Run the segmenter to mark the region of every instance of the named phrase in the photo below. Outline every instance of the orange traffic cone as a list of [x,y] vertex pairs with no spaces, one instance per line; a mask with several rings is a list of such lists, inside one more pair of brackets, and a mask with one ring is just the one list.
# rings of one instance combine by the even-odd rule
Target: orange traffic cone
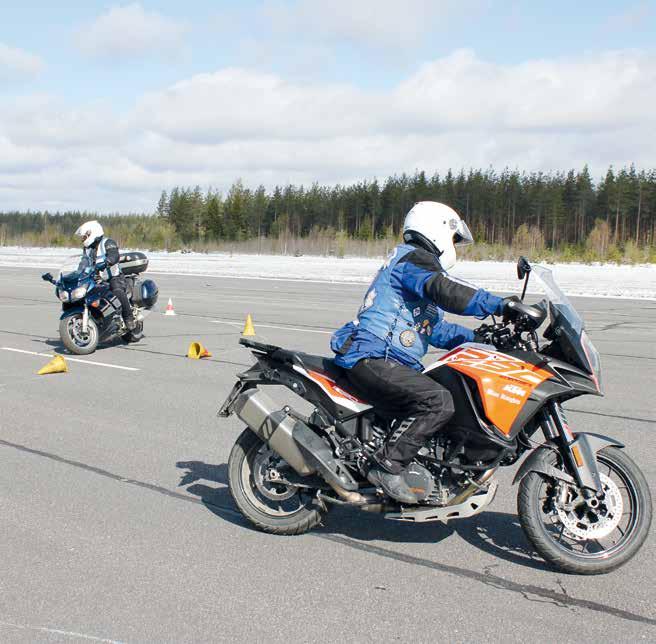
[[164,315],[167,316],[174,316],[176,315],[171,298],[169,298],[167,306]]
[[246,320],[244,328],[242,332],[242,336],[255,336],[256,334],[251,315],[248,313]]
[[68,372],[68,367],[66,362],[62,355],[56,354],[54,358],[37,372],[37,375],[44,375],[58,373],[63,373]]
[[212,357],[212,354],[199,342],[192,342],[189,347],[187,357],[193,359],[199,359],[207,357]]

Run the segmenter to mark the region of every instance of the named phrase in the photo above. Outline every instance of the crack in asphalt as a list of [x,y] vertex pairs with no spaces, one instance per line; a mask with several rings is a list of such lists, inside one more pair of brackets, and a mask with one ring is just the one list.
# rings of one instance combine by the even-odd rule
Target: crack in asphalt
[[489,573],[483,573],[451,565],[440,563],[368,544],[364,544],[342,536],[325,534],[318,536],[353,548],[413,565],[420,566],[479,582],[492,587],[517,593],[532,601],[544,600],[560,607],[575,608],[585,608],[589,610],[602,613],[626,620],[656,626],[656,620],[621,609],[590,600],[576,598],[569,595],[535,585],[518,583]]
[[[457,566],[436,562],[382,547],[363,543],[347,537],[331,534],[309,533],[310,537],[324,539],[350,548],[415,566],[418,566],[470,580],[499,589],[517,593],[528,600],[568,608],[583,608],[629,621],[656,626],[656,620],[642,615],[590,600],[573,597],[567,593],[559,580],[557,582],[564,592],[559,592],[536,585],[515,582],[491,573],[491,566],[486,567],[482,573]],[[120,482],[158,493],[175,499],[207,507],[244,520],[240,512],[232,508],[206,502],[201,499],[172,491],[167,488],[135,479],[124,477],[104,469],[38,449],[0,439],[0,445],[22,452],[38,456],[83,470]]]
[[566,409],[567,412],[584,414],[604,417],[617,419],[622,420],[627,420],[651,424],[656,424],[656,420],[634,417],[619,415],[610,414],[598,412],[583,410],[571,408]]
[[622,354],[606,353],[602,353],[601,356],[619,357],[630,358],[634,360],[656,360],[656,357],[645,356],[641,356]]

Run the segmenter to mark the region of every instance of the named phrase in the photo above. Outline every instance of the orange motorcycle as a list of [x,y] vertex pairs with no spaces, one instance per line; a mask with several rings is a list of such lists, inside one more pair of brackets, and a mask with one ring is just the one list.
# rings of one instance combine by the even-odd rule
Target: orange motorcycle
[[[403,506],[375,488],[364,478],[372,455],[395,427],[377,415],[377,410],[350,393],[341,369],[330,359],[243,339],[239,341],[251,349],[257,363],[241,375],[218,414],[226,418],[234,412],[247,426],[234,445],[228,463],[231,495],[239,509],[258,529],[275,534],[300,534],[316,526],[332,505],[348,505],[395,520],[418,523],[466,518],[484,511],[493,500],[498,485],[493,476],[500,467],[511,466],[528,453],[517,472],[519,520],[530,542],[545,560],[560,571],[581,574],[601,574],[616,568],[635,556],[648,534],[653,510],[648,486],[643,474],[616,439],[597,434],[576,432],[569,425],[562,403],[582,395],[602,396],[600,356],[586,333],[582,319],[555,282],[549,270],[520,258],[517,274],[526,287],[530,275],[537,277],[547,297],[536,305],[518,304],[513,318],[482,325],[476,332],[486,342],[462,344],[425,369],[425,373],[450,390],[457,411],[447,426],[428,440],[407,470],[406,478],[419,503]],[[309,417],[274,402],[263,390],[263,385],[283,385],[313,406]],[[541,343],[537,330],[548,320]],[[540,432],[544,442],[535,441]]]

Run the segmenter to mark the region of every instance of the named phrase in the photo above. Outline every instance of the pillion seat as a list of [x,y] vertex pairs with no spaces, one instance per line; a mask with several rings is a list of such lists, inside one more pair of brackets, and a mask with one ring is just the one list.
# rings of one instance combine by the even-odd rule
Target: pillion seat
[[328,377],[335,381],[340,380],[344,376],[342,368],[336,365],[333,359],[329,357],[310,354],[302,352],[288,350],[274,345],[265,344],[244,338],[240,338],[239,343],[257,352],[263,353],[269,356],[273,359],[291,365],[296,365],[308,371],[313,371],[319,373]]

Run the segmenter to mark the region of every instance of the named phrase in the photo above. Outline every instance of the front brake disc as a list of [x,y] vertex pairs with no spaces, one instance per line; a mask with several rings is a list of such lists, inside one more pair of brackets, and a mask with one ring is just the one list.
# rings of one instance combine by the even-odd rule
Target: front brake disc
[[577,540],[593,540],[607,537],[619,524],[623,511],[623,500],[617,484],[605,474],[600,474],[604,496],[600,501],[599,506],[595,508],[590,508],[582,498],[580,503],[571,508],[565,509],[560,503],[556,504],[557,513],[568,535]]

